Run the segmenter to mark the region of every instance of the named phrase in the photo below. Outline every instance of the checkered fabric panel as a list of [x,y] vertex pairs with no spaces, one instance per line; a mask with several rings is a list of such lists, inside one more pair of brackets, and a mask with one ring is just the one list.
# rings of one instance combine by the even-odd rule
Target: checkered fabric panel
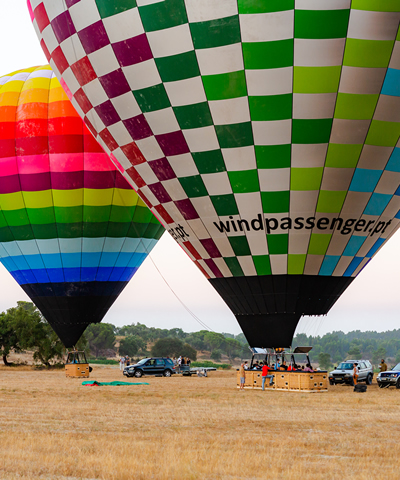
[[393,0],[273,0],[121,0],[111,3],[106,0],[69,1],[55,0],[31,0],[35,27],[45,53],[81,117],[102,146],[108,150],[134,188],[207,277],[283,274],[355,275],[398,226],[396,152],[399,135],[396,103],[399,96],[398,43],[399,5]]

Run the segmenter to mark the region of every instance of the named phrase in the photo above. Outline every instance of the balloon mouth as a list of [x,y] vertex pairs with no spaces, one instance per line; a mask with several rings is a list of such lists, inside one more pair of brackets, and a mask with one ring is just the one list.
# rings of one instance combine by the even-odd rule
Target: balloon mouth
[[26,284],[21,286],[38,308],[56,333],[66,348],[71,348],[75,346],[89,324],[101,322],[109,309],[126,286],[127,282],[72,282],[40,284]]
[[211,283],[227,304],[234,314],[248,342],[251,347],[290,347],[298,323],[302,315],[323,315],[327,314],[339,297],[355,278],[351,277],[334,277],[314,275],[270,275],[266,276],[235,277],[210,279]]

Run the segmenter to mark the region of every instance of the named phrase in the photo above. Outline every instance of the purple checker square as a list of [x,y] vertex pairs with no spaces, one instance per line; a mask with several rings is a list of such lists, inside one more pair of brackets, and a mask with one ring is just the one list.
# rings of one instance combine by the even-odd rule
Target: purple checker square
[[56,17],[51,21],[51,25],[58,42],[61,43],[65,40],[77,32],[76,31],[71,18],[69,11],[65,11]]
[[142,34],[135,37],[113,44],[112,46],[117,59],[122,67],[133,65],[153,58],[153,57],[147,38],[146,34]]
[[148,186],[157,199],[160,203],[164,203],[171,202],[172,200],[168,193],[162,184],[163,183],[154,183],[156,184],[148,185]]
[[106,127],[107,127],[116,123],[121,120],[116,110],[109,99],[107,101],[100,105],[95,107],[95,110],[103,122]]
[[217,266],[212,259],[204,259],[204,261],[206,264],[210,269],[214,275],[218,278],[222,278],[223,276],[221,272]]
[[68,8],[80,2],[82,0],[66,0],[66,5]]
[[206,239],[199,240],[209,255],[213,258],[217,258],[222,256],[217,246],[211,237]]
[[89,54],[94,52],[110,44],[110,42],[102,21],[101,20],[93,24],[78,32],[78,35],[81,41],[83,47],[86,53]]
[[171,156],[189,153],[189,149],[183,134],[180,130],[175,132],[158,135],[155,136],[163,152],[166,157]]
[[152,131],[145,118],[143,114],[139,115],[123,121],[123,123],[132,137],[133,140],[139,140],[153,135]]
[[197,219],[200,217],[199,216],[193,205],[190,200],[191,199],[185,199],[177,201],[174,202],[177,207],[182,214],[185,219],[186,220],[190,220]]
[[100,81],[106,93],[109,98],[114,98],[124,94],[131,91],[131,89],[121,69],[118,69],[106,75],[99,77],[99,81]]
[[166,158],[162,158],[152,161],[148,162],[150,166],[160,181],[169,180],[175,178],[176,178],[176,176],[174,172],[167,159]]

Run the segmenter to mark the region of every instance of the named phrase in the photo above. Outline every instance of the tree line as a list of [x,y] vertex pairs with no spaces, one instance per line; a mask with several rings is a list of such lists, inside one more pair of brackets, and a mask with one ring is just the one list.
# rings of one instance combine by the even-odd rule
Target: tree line
[[[247,359],[251,357],[249,346],[243,334],[218,333],[205,330],[188,333],[179,328],[165,329],[150,327],[140,323],[134,323],[120,327],[108,323],[90,324],[76,347],[85,350],[94,357],[118,355],[139,356],[168,356],[172,357],[182,355],[196,361],[198,352],[209,352],[211,360],[220,361],[224,354],[232,364],[237,359]],[[354,331],[345,334],[340,331],[329,333],[322,336],[308,336],[303,333],[295,336],[292,346],[312,346],[310,357],[311,361],[326,369],[346,359],[369,359],[376,367],[382,357],[392,363],[400,363],[400,329],[385,332],[367,331],[368,332]],[[17,306],[0,313],[0,354],[5,365],[9,365],[8,356],[13,351],[18,352],[26,350],[32,351],[35,362],[47,366],[62,360],[65,349],[55,333],[35,305],[30,302],[18,301]],[[117,336],[121,337],[117,349]]]

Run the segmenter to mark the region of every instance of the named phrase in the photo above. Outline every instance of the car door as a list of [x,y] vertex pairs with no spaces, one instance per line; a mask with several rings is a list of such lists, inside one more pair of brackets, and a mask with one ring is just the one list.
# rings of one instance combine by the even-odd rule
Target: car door
[[366,375],[367,371],[366,366],[364,362],[359,362],[359,379],[360,381],[364,381],[366,379]]
[[164,372],[165,364],[163,359],[156,359],[155,362],[155,369],[157,374],[162,374]]
[[155,373],[155,359],[149,359],[146,363],[143,368],[144,372],[146,375],[150,375]]

